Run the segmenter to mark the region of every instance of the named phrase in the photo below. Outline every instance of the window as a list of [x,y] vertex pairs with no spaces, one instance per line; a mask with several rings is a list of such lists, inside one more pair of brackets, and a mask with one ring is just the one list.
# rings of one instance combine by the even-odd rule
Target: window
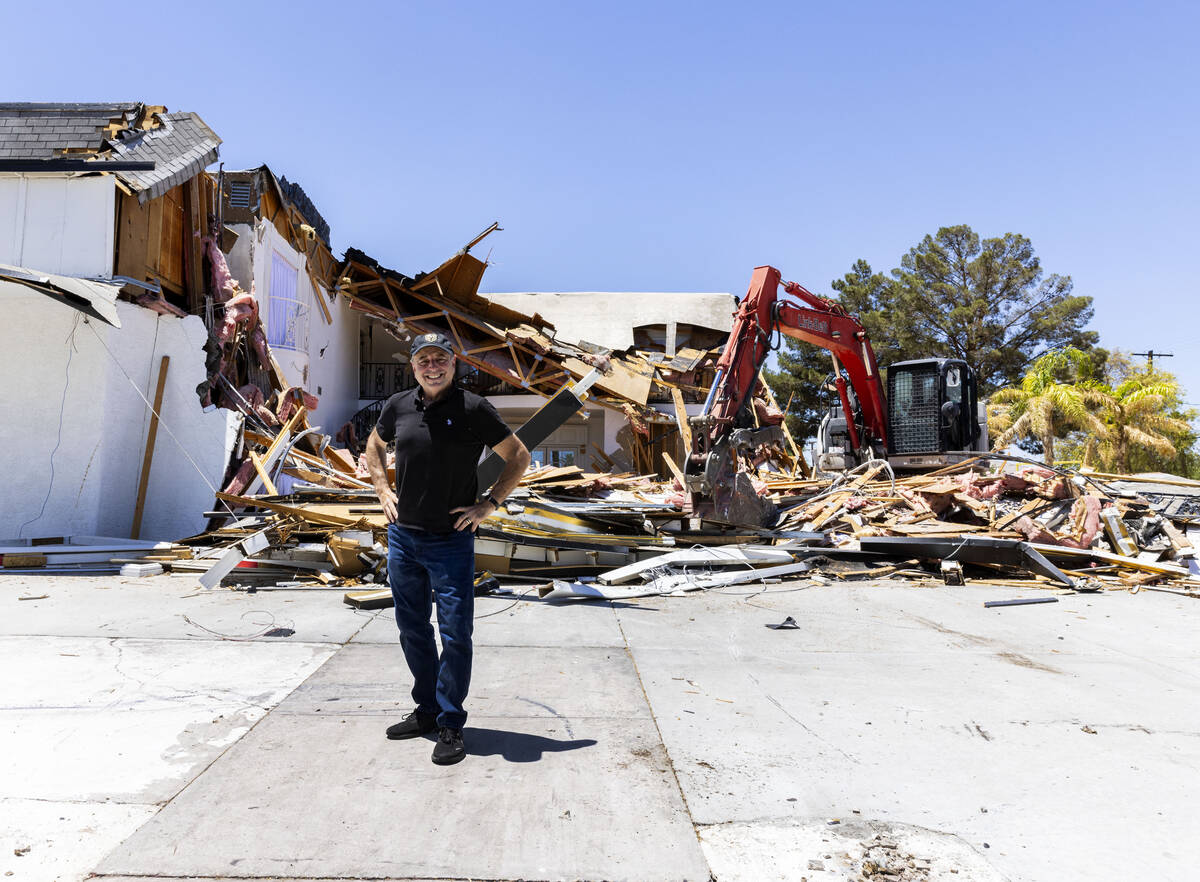
[[946,373],[946,397],[949,402],[961,403],[962,399],[962,387],[961,383],[960,372],[957,367],[950,367]]
[[542,446],[531,452],[531,461],[538,467],[550,466],[559,467],[564,467],[576,465],[578,456],[580,452],[579,448],[572,446]]
[[270,278],[269,312],[267,322],[268,343],[273,347],[298,351],[307,351],[307,307],[299,300],[298,281],[298,270],[289,263],[276,250],[273,254]]

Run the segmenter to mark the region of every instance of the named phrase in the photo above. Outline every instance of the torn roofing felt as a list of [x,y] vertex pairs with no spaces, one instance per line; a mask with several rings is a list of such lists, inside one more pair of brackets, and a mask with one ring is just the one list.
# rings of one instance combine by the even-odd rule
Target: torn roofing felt
[[40,272],[36,270],[0,264],[0,282],[12,282],[42,293],[86,314],[106,322],[117,328],[121,328],[116,309],[117,295],[125,282],[82,278]]
[[0,159],[50,161],[67,158],[94,160],[97,171],[104,171],[104,161],[154,162],[153,170],[111,169],[112,173],[143,203],[159,196],[198,173],[216,160],[221,140],[195,112],[167,113],[165,107],[130,102],[107,104],[46,104],[14,103],[0,104]]

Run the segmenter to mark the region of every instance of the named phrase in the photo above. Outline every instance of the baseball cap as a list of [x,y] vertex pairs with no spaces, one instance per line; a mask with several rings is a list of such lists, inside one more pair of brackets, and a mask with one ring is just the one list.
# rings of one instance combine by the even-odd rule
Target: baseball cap
[[415,356],[421,350],[430,347],[435,347],[455,356],[455,351],[451,342],[444,334],[432,332],[415,335],[410,348],[410,358]]

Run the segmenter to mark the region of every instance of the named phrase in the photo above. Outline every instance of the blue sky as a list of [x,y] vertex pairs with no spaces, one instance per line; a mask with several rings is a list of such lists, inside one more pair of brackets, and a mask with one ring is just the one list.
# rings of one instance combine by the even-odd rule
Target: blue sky
[[967,222],[983,236],[1017,232],[1030,237],[1046,271],[1072,276],[1076,292],[1095,298],[1094,327],[1105,346],[1175,353],[1163,363],[1183,380],[1190,401],[1200,403],[1196,256],[1200,251],[1200,68],[1195,47],[1200,5],[1193,3],[568,3],[318,3],[180,5],[133,2],[114,12],[90,4],[22,5],[6,12],[9,34],[0,67],[7,100],[140,100],[198,112],[223,137],[222,158],[229,169],[267,164],[304,186],[332,226],[335,251],[353,244],[405,273],[431,268],[495,219],[505,228],[480,247],[493,260],[483,290],[728,291],[743,294],[754,266],[767,263],[821,293],[860,256],[882,271],[938,226]]

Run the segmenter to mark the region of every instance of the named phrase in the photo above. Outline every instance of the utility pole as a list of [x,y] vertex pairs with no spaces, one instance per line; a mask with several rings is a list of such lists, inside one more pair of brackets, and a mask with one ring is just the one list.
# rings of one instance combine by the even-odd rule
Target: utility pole
[[1130,353],[1137,357],[1147,357],[1147,370],[1152,372],[1154,368],[1154,360],[1155,356],[1162,357],[1173,357],[1173,353],[1168,353],[1156,352],[1152,349],[1147,352],[1141,353]]

